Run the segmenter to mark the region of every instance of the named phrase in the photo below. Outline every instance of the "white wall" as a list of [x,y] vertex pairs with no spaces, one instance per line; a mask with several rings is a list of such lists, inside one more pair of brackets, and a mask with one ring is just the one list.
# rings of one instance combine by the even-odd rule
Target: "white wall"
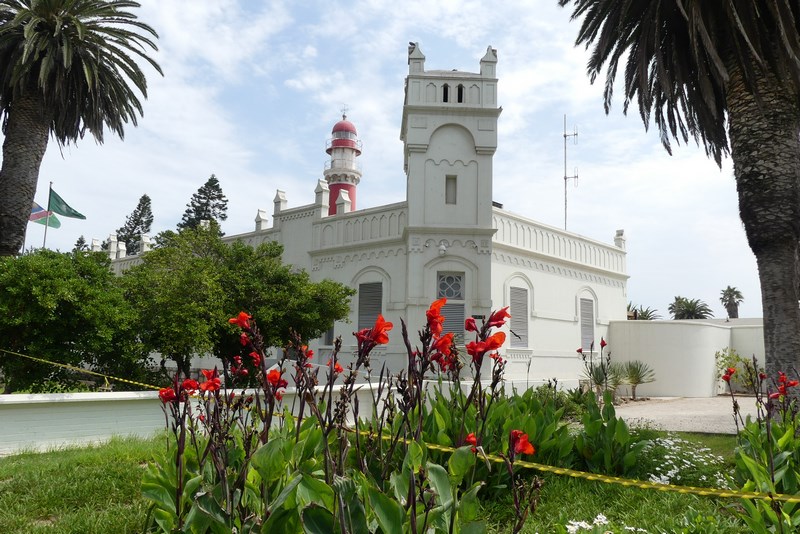
[[738,323],[734,320],[728,322],[709,320],[688,320],[666,321],[611,321],[609,328],[609,341],[614,361],[642,360],[654,370],[656,382],[640,385],[637,389],[637,395],[653,396],[711,397],[717,395],[715,353],[726,347],[733,348],[746,357],[754,353],[763,363],[763,327],[746,320]]

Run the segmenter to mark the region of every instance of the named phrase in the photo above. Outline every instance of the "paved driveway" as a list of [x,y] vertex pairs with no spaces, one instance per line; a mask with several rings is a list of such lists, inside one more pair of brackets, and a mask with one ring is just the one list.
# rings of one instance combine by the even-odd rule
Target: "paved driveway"
[[[694,432],[736,434],[736,428],[732,414],[732,402],[730,396],[720,396],[711,398],[653,398],[647,401],[631,402],[615,407],[617,414],[633,426],[646,425],[653,428],[665,430]],[[737,397],[742,417],[746,419],[747,413],[754,417],[756,413],[754,397]]]

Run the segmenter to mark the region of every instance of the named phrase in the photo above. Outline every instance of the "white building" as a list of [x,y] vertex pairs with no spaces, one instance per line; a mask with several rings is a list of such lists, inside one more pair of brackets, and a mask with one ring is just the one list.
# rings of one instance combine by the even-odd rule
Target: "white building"
[[[259,209],[254,232],[226,237],[255,245],[265,241],[278,241],[284,246],[283,262],[308,270],[313,279],[329,278],[357,289],[349,323],[336,324],[334,330],[314,344],[323,362],[335,336],[342,335],[345,352],[355,347],[354,330],[372,326],[378,313],[396,324],[389,345],[375,355],[373,366],[379,368],[382,358],[395,369],[405,364],[405,348],[400,337],[400,318],[404,319],[413,333],[425,323],[425,312],[433,300],[447,296],[445,329],[464,339],[464,317],[488,315],[492,310],[510,306],[512,333],[501,353],[508,359],[507,378],[535,382],[555,376],[566,383],[575,383],[583,368],[575,349],[608,336],[609,320],[626,320],[626,259],[624,231],[618,231],[611,244],[599,242],[510,213],[492,201],[498,120],[502,110],[498,105],[497,52],[489,46],[476,73],[425,69],[425,57],[417,44],[409,46],[408,65],[400,137],[404,144],[404,165],[407,178],[407,196],[404,202],[360,210],[356,207],[357,189],[363,174],[357,159],[362,149],[355,126],[345,118],[334,125],[327,149],[330,158],[316,187],[314,203],[290,208],[282,190],[276,193],[270,226],[267,212]],[[136,258],[116,260],[117,272]]]

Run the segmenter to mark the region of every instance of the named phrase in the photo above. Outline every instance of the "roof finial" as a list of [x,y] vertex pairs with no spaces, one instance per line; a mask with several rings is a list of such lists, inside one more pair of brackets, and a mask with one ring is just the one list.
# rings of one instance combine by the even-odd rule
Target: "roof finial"
[[343,104],[341,109],[342,115],[342,119],[345,120],[346,120],[346,114],[349,108],[348,107],[346,104]]

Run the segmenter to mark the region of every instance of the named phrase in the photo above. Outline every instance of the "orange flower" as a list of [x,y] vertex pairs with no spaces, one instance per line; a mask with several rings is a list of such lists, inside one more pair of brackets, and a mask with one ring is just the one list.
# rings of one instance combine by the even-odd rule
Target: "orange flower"
[[[342,366],[341,366],[339,362],[335,362],[334,369],[334,373],[338,374],[342,373],[344,370]],[[327,368],[331,366],[331,359],[329,359],[326,364]]]
[[435,339],[432,345],[432,349],[437,352],[439,352],[445,356],[449,356],[451,354],[451,350],[453,343],[454,333],[448,333],[444,335]]
[[474,433],[469,433],[471,434],[468,434],[465,440],[465,443],[475,446],[477,445],[477,439]]
[[509,442],[509,448],[516,454],[527,454],[531,455],[535,453],[535,450],[533,446],[528,440],[528,435],[519,430],[512,430]]
[[389,338],[387,332],[393,328],[393,324],[384,320],[383,316],[379,314],[375,324],[371,331],[371,339],[376,344],[388,344]]
[[218,391],[221,386],[221,382],[217,372],[216,368],[213,370],[201,370],[206,379],[207,380],[199,385],[199,386],[202,391],[213,392]]
[[444,317],[439,314],[442,307],[446,302],[447,298],[442,298],[433,302],[430,307],[426,312],[427,321],[431,332],[435,337],[441,335],[443,328]]
[[487,323],[488,327],[502,327],[505,323],[505,319],[510,318],[510,314],[508,312],[508,306],[496,311],[491,314]]
[[249,321],[252,317],[252,316],[242,311],[238,315],[237,317],[231,318],[229,319],[229,323],[238,325],[242,328],[248,329],[250,328]]
[[196,380],[192,379],[185,379],[182,384],[183,389],[191,393],[196,392],[199,388],[199,384]]

